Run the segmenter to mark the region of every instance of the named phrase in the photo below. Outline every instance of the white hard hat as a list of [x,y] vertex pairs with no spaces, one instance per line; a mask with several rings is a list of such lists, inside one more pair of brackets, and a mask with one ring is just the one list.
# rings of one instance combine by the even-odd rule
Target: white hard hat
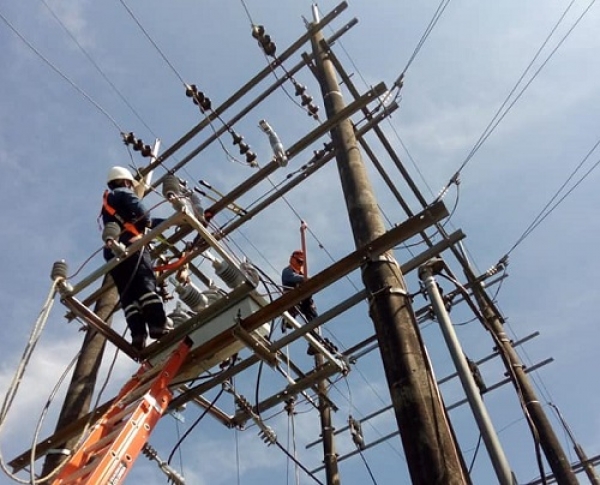
[[130,171],[126,168],[118,166],[115,166],[110,169],[108,173],[107,179],[107,183],[117,180],[128,180],[134,183],[134,179]]

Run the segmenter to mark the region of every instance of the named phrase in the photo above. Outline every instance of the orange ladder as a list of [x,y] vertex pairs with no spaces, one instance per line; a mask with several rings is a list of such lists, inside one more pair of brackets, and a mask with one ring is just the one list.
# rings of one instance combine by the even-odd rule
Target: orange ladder
[[106,413],[95,423],[84,441],[54,480],[51,485],[103,485],[107,484],[116,485],[121,484],[147,441],[151,433],[174,396],[168,387],[189,352],[192,342],[189,338],[185,338],[164,363],[151,367],[147,360],[121,390]]

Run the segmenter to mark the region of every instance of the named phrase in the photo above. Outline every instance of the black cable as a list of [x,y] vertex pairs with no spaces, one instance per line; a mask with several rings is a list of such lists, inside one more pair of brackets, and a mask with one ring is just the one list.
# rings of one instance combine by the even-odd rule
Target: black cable
[[375,478],[369,465],[362,451],[358,447],[359,454],[365,466],[374,485],[377,485],[378,483]]
[[468,468],[468,474],[470,475],[472,471],[475,461],[479,451],[482,440],[482,435],[480,432],[478,439],[471,462]]
[[187,437],[194,429],[212,408],[224,392],[223,386],[216,396],[201,414],[181,437],[177,442],[170,453],[168,457],[167,464],[171,464],[172,459],[175,453],[179,448],[183,442]]

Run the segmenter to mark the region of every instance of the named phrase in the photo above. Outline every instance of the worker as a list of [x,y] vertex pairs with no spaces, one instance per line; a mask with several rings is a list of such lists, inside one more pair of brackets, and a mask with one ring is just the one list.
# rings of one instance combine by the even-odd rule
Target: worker
[[[152,266],[150,254],[147,248],[143,247],[141,249],[114,267],[110,273],[118,290],[127,325],[131,333],[132,345],[138,351],[144,349],[148,334],[152,339],[159,339],[172,329],[172,324],[166,316],[162,301],[157,292],[157,281]],[[141,201],[133,190],[135,182],[133,177],[128,169],[117,166],[109,170],[107,180],[108,189],[104,194],[101,215],[105,225],[110,222],[116,222],[122,230],[118,242],[127,247],[142,237],[146,229],[161,220],[151,218]],[[104,247],[104,257],[107,261],[113,257],[110,248]]]
[[[304,268],[305,257],[304,252],[300,250],[296,250],[291,254],[288,266],[283,269],[282,274],[282,284],[285,290],[296,288],[300,284],[305,281]],[[311,296],[299,302],[298,309],[308,323],[309,322],[318,316],[316,306]],[[298,313],[293,310],[290,313]]]

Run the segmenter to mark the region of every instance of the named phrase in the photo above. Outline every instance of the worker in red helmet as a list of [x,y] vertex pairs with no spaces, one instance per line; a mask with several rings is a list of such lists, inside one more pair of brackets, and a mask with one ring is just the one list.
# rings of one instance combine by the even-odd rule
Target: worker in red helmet
[[[296,287],[304,281],[305,281],[304,269],[305,257],[304,252],[300,250],[295,250],[290,257],[289,264],[282,272],[282,284],[284,288],[288,290]],[[299,302],[298,309],[308,323],[309,322],[318,316],[316,306],[311,296]]]
[[[148,249],[144,247],[111,269],[110,273],[119,292],[121,304],[132,339],[132,346],[139,351],[143,349],[148,335],[154,339],[159,339],[172,329],[172,324],[166,316],[162,301],[157,292],[157,283]],[[151,227],[160,221],[151,219],[147,211],[133,189],[135,181],[128,169],[121,167],[114,167],[109,170],[107,181],[108,189],[104,194],[101,215],[105,225],[110,222],[119,224],[121,231],[118,241],[126,247],[142,237],[147,227]],[[113,256],[111,249],[104,247],[104,257],[108,262]]]

